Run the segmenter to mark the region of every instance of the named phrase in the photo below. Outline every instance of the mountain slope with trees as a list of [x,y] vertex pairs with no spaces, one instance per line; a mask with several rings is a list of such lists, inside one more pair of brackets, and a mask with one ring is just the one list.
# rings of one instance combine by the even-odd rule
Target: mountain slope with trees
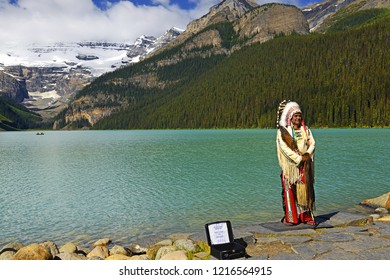
[[37,114],[30,111],[25,107],[21,105],[12,99],[4,96],[0,96],[0,131],[3,130],[8,131],[12,131],[31,128],[37,128],[42,126],[42,118]]
[[[326,127],[366,127],[377,126],[381,127],[390,125],[389,107],[390,71],[390,52],[388,48],[390,40],[390,18],[385,18],[374,23],[346,31],[321,34],[282,36],[266,43],[252,46],[235,53],[230,57],[221,57],[209,64],[214,66],[190,73],[191,81],[179,86],[171,86],[162,90],[150,91],[124,109],[96,123],[94,129],[130,128],[245,128],[256,127],[263,128],[275,126],[276,109],[279,102],[284,99],[297,100],[305,110],[305,119],[311,126]],[[176,69],[176,74],[192,68],[183,62],[183,70]],[[174,79],[174,74],[162,71],[161,75]],[[203,65],[211,61],[213,57],[202,59]]]
[[[297,100],[305,109],[305,119],[311,126],[326,127],[384,127],[390,125],[388,107],[390,82],[390,52],[388,47],[390,40],[390,19],[388,9],[352,10],[348,6],[338,11],[334,21],[325,33],[306,34],[299,32],[268,30],[267,37],[272,36],[268,41],[249,44],[251,36],[241,36],[237,32],[237,21],[220,20],[191,35],[187,34],[184,40],[134,65],[104,75],[82,90],[56,123],[56,127],[106,129],[192,128],[262,128],[275,127],[276,107],[282,99]],[[290,11],[290,22],[297,22],[297,28],[305,27],[295,9],[290,6],[270,4],[247,11],[242,17],[260,19],[264,15],[277,11]],[[277,26],[270,16],[268,26]],[[247,21],[245,26],[251,26],[254,21]]]

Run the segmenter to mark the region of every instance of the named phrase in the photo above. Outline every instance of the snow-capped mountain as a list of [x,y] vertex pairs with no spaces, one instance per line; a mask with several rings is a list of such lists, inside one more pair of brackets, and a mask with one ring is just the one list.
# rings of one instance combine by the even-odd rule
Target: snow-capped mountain
[[160,48],[164,46],[174,39],[184,31],[180,29],[176,28],[172,28],[160,37],[156,38],[152,36],[143,36],[139,37],[133,45],[128,48],[127,57],[131,59],[131,62],[137,62],[149,54]]
[[69,70],[73,68],[84,68],[89,70],[93,76],[98,76],[103,73],[111,71],[118,67],[125,65],[129,63],[137,62],[147,54],[159,48],[178,36],[183,31],[177,28],[172,28],[159,38],[151,36],[141,36],[132,44],[125,42],[120,43],[110,42],[79,42],[57,43],[42,45],[33,44],[27,46],[2,44],[0,47],[0,70],[6,66],[10,66],[21,65],[27,67],[62,67]]
[[104,73],[109,72],[126,65],[138,62],[147,55],[162,47],[178,36],[183,30],[172,28],[159,38],[151,36],[141,36],[132,44],[125,42],[118,43],[112,42],[93,42],[89,41],[79,42],[66,42],[37,45],[39,44],[22,45],[0,44],[0,78],[0,94],[13,98],[18,95],[18,102],[21,95],[14,92],[14,83],[18,83],[24,92],[28,92],[28,97],[24,99],[23,104],[32,110],[39,111],[45,117],[53,117],[60,109],[64,107],[74,94],[80,90],[94,79]]

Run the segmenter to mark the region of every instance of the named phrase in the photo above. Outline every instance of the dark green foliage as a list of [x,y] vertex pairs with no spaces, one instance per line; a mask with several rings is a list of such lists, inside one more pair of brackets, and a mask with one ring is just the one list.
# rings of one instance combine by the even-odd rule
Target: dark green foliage
[[361,26],[374,23],[387,17],[390,17],[390,9],[369,9],[367,10],[363,10],[352,14],[344,15],[339,16],[339,18],[333,25],[328,28],[328,32],[342,31]]
[[[137,96],[137,102],[133,103],[125,109],[97,123],[94,128],[98,129],[129,128],[260,128],[275,127],[277,104],[284,99],[296,100],[302,106],[306,122],[311,126],[324,127],[353,127],[390,126],[390,120],[388,103],[390,84],[390,19],[384,19],[373,24],[345,32],[322,34],[282,36],[266,43],[252,46],[237,52],[227,59],[223,57],[212,57],[185,60],[175,66],[158,69],[158,75],[166,81],[180,79],[185,82],[173,84],[163,89],[143,90],[138,89],[138,94],[132,89],[128,90],[125,95]],[[129,73],[136,70],[126,69]],[[97,88],[104,85],[94,84]],[[118,71],[119,76],[124,75]]]
[[204,31],[213,30],[217,30],[221,38],[221,44],[223,48],[229,49],[239,42],[239,38],[237,33],[234,31],[233,26],[231,22],[225,21],[227,22],[223,22],[216,24],[214,24],[206,28]]
[[0,130],[14,130],[34,128],[42,127],[41,124],[42,119],[39,115],[30,111],[22,105],[19,104],[15,101],[9,98],[0,95]]

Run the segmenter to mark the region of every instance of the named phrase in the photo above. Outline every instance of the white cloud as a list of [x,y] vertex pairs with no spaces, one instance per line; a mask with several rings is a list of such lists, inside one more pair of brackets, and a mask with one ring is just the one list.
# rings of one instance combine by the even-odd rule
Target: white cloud
[[195,13],[194,11],[186,11],[174,5],[145,6],[143,5],[137,6],[127,1],[121,1],[108,7],[104,12],[94,6],[92,0],[19,0],[17,5],[9,4],[7,0],[0,0],[0,42],[27,42],[95,40],[126,41],[132,42],[142,34],[159,36],[173,26],[184,29]]
[[[185,10],[167,0],[154,0],[155,6],[135,5],[127,0],[112,4],[107,3],[106,9],[102,11],[95,6],[91,0],[19,0],[17,5],[9,4],[8,0],[0,0],[0,42],[7,43],[14,42],[18,43],[25,42],[63,42],[89,40],[123,41],[134,42],[136,38],[142,35],[149,35],[160,36],[167,30],[174,26],[184,29],[191,20],[201,17],[208,12],[210,7],[220,2],[222,0],[191,0],[195,5],[195,9]],[[256,0],[260,5],[270,0]],[[279,0],[283,1],[296,1],[294,0]]]

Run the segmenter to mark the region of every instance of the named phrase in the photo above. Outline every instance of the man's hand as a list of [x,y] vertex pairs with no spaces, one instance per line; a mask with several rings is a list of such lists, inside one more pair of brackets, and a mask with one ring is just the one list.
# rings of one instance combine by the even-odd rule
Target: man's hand
[[306,153],[302,155],[302,159],[300,163],[302,166],[309,158],[310,160],[310,154],[308,153]]

